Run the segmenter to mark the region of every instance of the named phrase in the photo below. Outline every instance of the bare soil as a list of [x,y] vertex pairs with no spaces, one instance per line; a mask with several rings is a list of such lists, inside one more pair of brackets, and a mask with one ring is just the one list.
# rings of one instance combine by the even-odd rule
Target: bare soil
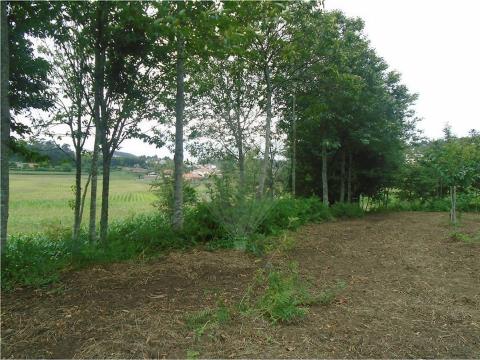
[[[274,325],[259,317],[236,315],[230,322],[199,337],[185,325],[185,315],[202,309],[215,307],[220,299],[233,306],[242,298],[257,269],[265,266],[265,260],[234,250],[209,252],[198,249],[187,252],[175,252],[154,261],[105,265],[65,274],[61,282],[44,289],[22,289],[2,294],[2,358],[184,358],[188,355],[213,358],[480,358],[480,244],[466,244],[451,238],[452,229],[448,224],[448,215],[444,213],[415,213],[373,214],[362,219],[307,225],[294,234],[297,240],[295,249],[285,254],[276,255],[271,261],[281,265],[296,260],[302,277],[320,291],[341,280],[348,285],[332,304],[312,306],[306,318],[290,325]],[[464,214],[460,231],[471,234],[480,231],[480,214]]]

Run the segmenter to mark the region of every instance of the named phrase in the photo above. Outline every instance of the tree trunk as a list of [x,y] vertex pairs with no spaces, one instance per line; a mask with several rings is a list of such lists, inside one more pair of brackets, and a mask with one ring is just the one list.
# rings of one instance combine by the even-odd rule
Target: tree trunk
[[346,149],[342,148],[341,153],[341,162],[340,187],[340,202],[343,203],[345,202],[345,175],[346,159],[346,155],[345,150]]
[[326,207],[327,206],[329,205],[328,196],[328,189],[327,168],[327,147],[325,142],[323,142],[322,145],[322,191],[323,203]]
[[105,2],[98,2],[96,12],[96,32],[94,75],[94,119],[96,132],[95,133],[95,141],[92,159],[91,180],[91,194],[90,213],[89,236],[90,241],[96,241],[96,210],[97,188],[98,162],[98,157],[100,144],[102,144],[102,139],[104,135],[102,117],[101,110],[103,95],[103,93],[105,57],[103,45],[105,18]]
[[8,23],[6,7],[8,2],[2,0],[1,5],[1,130],[0,160],[1,164],[0,171],[1,171],[0,180],[1,201],[0,212],[0,243],[2,255],[4,252],[7,240],[7,230],[9,210],[9,153],[10,131],[9,87],[9,51],[8,28]]
[[92,156],[90,176],[91,178],[91,194],[90,203],[89,226],[89,241],[94,243],[97,239],[96,230],[96,209],[97,195],[98,173],[98,164],[99,142],[99,130],[96,128],[94,147]]
[[259,198],[263,197],[266,178],[267,177],[269,162],[270,145],[272,112],[272,89],[270,77],[270,70],[267,66],[264,70],[264,74],[266,83],[266,117],[265,136],[265,140],[264,157],[262,166],[260,174],[258,191],[257,195]]
[[85,202],[86,197],[89,184],[90,184],[91,178],[91,174],[89,174],[84,188],[82,197],[81,199],[81,203],[79,217],[79,223],[81,224],[83,218],[83,214]]
[[245,185],[245,156],[243,150],[243,144],[240,140],[237,146],[238,148],[238,153],[239,161],[238,159],[239,173],[240,188],[243,192]]
[[73,238],[74,245],[78,242],[81,221],[80,217],[81,201],[82,190],[81,186],[82,166],[81,149],[77,146],[75,149],[75,172],[76,170],[75,179],[75,192],[74,215]]
[[241,105],[240,101],[239,96],[237,96],[236,105],[236,126],[235,137],[238,155],[239,179],[239,187],[242,192],[244,190],[245,182],[245,156],[243,146],[243,130],[242,130],[240,114],[241,110]]
[[175,146],[174,163],[174,195],[173,214],[172,225],[175,230],[181,230],[183,227],[183,121],[185,101],[184,96],[184,61],[185,41],[182,34],[178,34],[177,41],[176,83],[177,87],[176,96],[176,108],[175,106],[176,118]]
[[103,155],[102,168],[103,172],[102,187],[102,200],[101,207],[100,230],[100,239],[101,243],[105,246],[107,245],[108,237],[108,221],[109,199],[109,190],[110,170],[111,158],[110,158],[108,149],[102,151]]
[[451,206],[450,217],[451,221],[455,226],[457,222],[456,205],[456,187],[455,185],[450,187],[451,202]]
[[297,159],[296,150],[297,134],[296,113],[296,97],[294,93],[293,97],[293,101],[292,122],[292,180],[291,178],[292,184],[292,194],[294,198],[296,195],[296,157]]
[[350,203],[352,202],[352,155],[351,151],[349,151],[348,164],[347,187],[347,202]]

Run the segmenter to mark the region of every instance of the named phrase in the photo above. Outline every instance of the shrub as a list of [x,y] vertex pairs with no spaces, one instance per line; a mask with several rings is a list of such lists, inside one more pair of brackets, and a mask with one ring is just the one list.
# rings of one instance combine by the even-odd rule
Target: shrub
[[[154,181],[151,185],[151,191],[157,196],[157,200],[152,204],[157,207],[160,213],[164,213],[171,217],[173,213],[174,191],[174,179],[169,177],[163,176],[162,178]],[[184,205],[187,207],[195,205],[197,202],[197,195],[195,190],[188,182],[184,181],[183,184],[183,197]]]
[[213,181],[209,188],[209,192],[211,201],[206,203],[212,216],[234,242],[245,244],[245,240],[257,231],[268,215],[272,208],[273,201],[267,198],[261,199],[257,199],[255,195],[244,190],[235,188],[232,184],[232,180],[227,176],[222,178],[213,178]]
[[286,229],[293,230],[308,222],[316,222],[331,219],[331,215],[329,209],[322,204],[321,200],[315,197],[309,198],[297,199],[286,197],[275,201],[272,209],[259,227],[259,232],[266,235],[277,234],[282,230]]
[[6,250],[2,255],[2,288],[8,289],[18,285],[26,285],[39,286],[49,283],[58,279],[61,269],[65,267],[70,261],[70,243],[63,241],[54,241],[41,234],[23,235],[11,236],[8,241]]
[[336,203],[331,206],[330,210],[333,217],[338,218],[358,218],[363,216],[364,215],[364,211],[358,204],[348,203]]

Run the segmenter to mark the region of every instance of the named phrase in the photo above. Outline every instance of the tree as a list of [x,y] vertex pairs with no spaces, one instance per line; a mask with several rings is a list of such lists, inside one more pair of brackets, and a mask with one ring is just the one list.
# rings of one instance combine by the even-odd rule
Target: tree
[[9,165],[8,146],[10,135],[10,117],[9,100],[8,96],[9,92],[9,45],[8,36],[7,3],[2,1],[1,6],[1,145],[0,149],[1,173],[0,184],[1,192],[1,199],[0,216],[1,220],[0,225],[1,229],[0,234],[1,251],[4,252],[7,239],[8,211],[9,195]]
[[239,181],[240,188],[245,187],[245,154],[254,147],[254,142],[259,129],[258,120],[262,111],[258,105],[258,99],[260,95],[260,90],[258,84],[258,78],[251,70],[243,60],[231,54],[227,59],[209,60],[208,70],[204,72],[199,80],[204,83],[204,116],[199,119],[198,132],[204,142],[198,146],[203,147],[209,155],[216,154],[220,156],[234,158],[238,165]]
[[339,12],[326,12],[310,18],[305,27],[315,40],[310,45],[308,55],[313,60],[307,68],[300,72],[299,77],[303,80],[297,92],[297,112],[299,120],[297,124],[298,148],[298,171],[301,175],[299,187],[303,194],[322,194],[324,204],[334,201],[352,200],[361,194],[373,196],[393,183],[395,173],[403,162],[405,144],[409,138],[414,120],[411,106],[415,98],[401,82],[398,74],[387,71],[388,67],[384,61],[375,54],[362,34],[363,22],[347,18]]
[[15,141],[11,134],[23,135],[29,132],[29,127],[19,122],[18,115],[27,113],[31,108],[47,110],[52,104],[48,91],[48,77],[49,65],[47,61],[34,55],[31,37],[43,38],[51,33],[54,27],[48,20],[58,9],[58,5],[49,3],[23,2],[8,2],[4,1],[1,5],[2,12],[1,27],[2,33],[1,42],[2,62],[1,69],[2,95],[1,102],[2,110],[1,115],[2,119],[1,126],[2,133],[1,150],[1,168],[2,172],[0,180],[1,196],[1,220],[0,241],[3,250],[7,239],[9,190],[8,173],[8,165],[9,153],[24,149],[21,142]]
[[[161,85],[157,91],[167,114],[173,110],[175,119],[174,184],[174,194],[172,224],[175,230],[181,230],[183,226],[183,182],[184,142],[185,110],[188,105],[185,98],[191,96],[193,85],[188,79],[192,79],[194,71],[200,71],[200,64],[212,51],[212,45],[217,37],[216,24],[220,25],[218,7],[213,1],[197,2],[161,2],[152,4],[156,13],[154,17],[153,36],[156,41],[155,59],[160,73]],[[175,93],[174,99],[170,96]]]
[[37,124],[44,129],[44,133],[62,140],[63,133],[58,135],[59,127],[66,128],[65,135],[71,139],[74,149],[73,160],[75,164],[75,198],[73,204],[74,213],[73,230],[73,236],[74,252],[77,248],[87,188],[92,176],[89,176],[82,196],[82,161],[85,143],[91,132],[93,113],[93,107],[90,100],[91,96],[91,57],[88,51],[88,47],[84,42],[84,35],[85,27],[75,23],[71,26],[64,25],[64,34],[58,37],[58,43],[53,50],[46,48],[42,51],[48,55],[52,64],[53,86],[56,94],[55,105],[52,116],[48,121]]

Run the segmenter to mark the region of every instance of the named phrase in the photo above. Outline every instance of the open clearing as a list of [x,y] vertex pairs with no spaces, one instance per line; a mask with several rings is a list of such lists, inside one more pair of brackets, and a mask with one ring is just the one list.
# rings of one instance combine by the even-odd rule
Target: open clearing
[[[71,226],[73,222],[73,211],[69,206],[69,202],[75,197],[71,187],[75,183],[74,173],[53,173],[31,172],[10,174],[10,205],[9,234],[21,233],[42,232],[50,227]],[[152,204],[156,197],[150,190],[150,181],[138,179],[138,175],[116,171],[111,174],[109,209],[111,220],[122,219],[140,213],[153,211]],[[84,225],[88,219],[89,199],[87,198],[83,220]],[[101,205],[101,191],[99,191],[97,204],[99,210]],[[101,190],[102,177],[100,175],[98,185]],[[85,176],[82,183],[86,182],[87,177]],[[97,210],[98,217],[101,211]]]
[[[150,262],[105,265],[65,274],[62,282],[41,290],[19,289],[2,295],[2,357],[99,358],[185,357],[194,355],[200,357],[324,358],[357,357],[380,358],[480,358],[480,244],[466,244],[450,239],[451,228],[446,213],[394,213],[367,216],[363,219],[307,225],[296,233],[297,244],[295,249],[286,254],[275,256],[271,261],[277,264],[286,264],[291,260],[298,261],[300,274],[319,291],[342,279],[348,285],[333,304],[312,306],[305,319],[290,325],[273,325],[261,318],[237,315],[228,323],[198,338],[185,325],[185,315],[215,305],[221,298],[228,304],[238,303],[254,276],[255,270],[267,264],[264,260],[233,250],[209,252],[198,249],[182,253],[176,252]],[[469,233],[480,230],[480,214],[463,214],[461,231]]]

